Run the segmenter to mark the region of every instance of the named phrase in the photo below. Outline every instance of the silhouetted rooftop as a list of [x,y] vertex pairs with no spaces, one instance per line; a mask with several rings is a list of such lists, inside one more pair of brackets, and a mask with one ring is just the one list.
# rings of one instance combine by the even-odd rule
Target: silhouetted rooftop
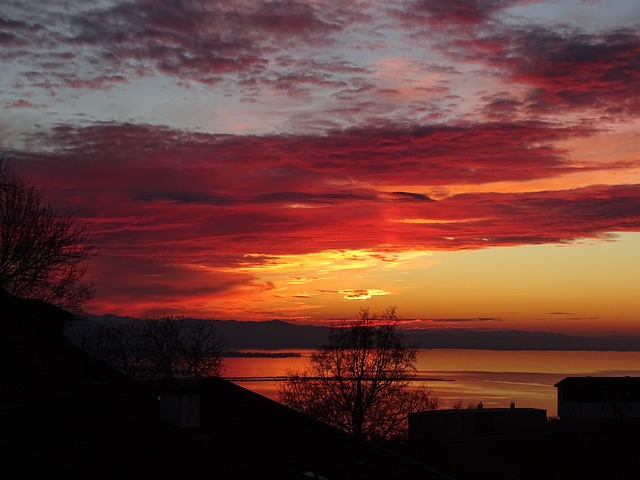
[[[368,478],[441,479],[446,477],[422,465],[305,416],[274,401],[219,378],[202,379],[197,386],[192,381],[185,387],[163,381],[134,382],[86,355],[62,336],[47,326],[46,318],[37,318],[50,310],[41,307],[36,315],[5,291],[0,289],[0,478],[35,479],[192,478],[302,479],[306,478],[347,479]],[[183,391],[200,397],[200,426],[194,430],[180,429],[162,420],[159,396],[168,392],[174,395]]]
[[570,377],[566,377],[553,386],[557,387],[561,386],[564,387],[615,388],[626,388],[624,387],[640,388],[640,377],[623,376],[625,377],[618,376],[614,377],[610,376],[606,377],[602,376],[574,376]]
[[596,377],[587,376],[583,377],[567,377],[555,384],[555,387],[562,391],[562,399],[566,401],[570,401],[587,403],[592,402],[607,402],[615,399],[627,402],[640,402],[640,377]]
[[313,474],[329,479],[378,478],[439,479],[444,477],[419,464],[309,418],[255,393],[221,379],[214,378],[203,381],[201,427],[195,431],[184,432],[160,420],[158,393],[163,389],[159,383],[111,384],[78,385],[61,389],[37,389],[3,393],[0,397],[0,407],[3,413],[0,447],[0,464],[8,471],[18,472],[26,478],[188,478],[215,477],[224,472],[226,478],[279,478],[286,479],[309,478]]
[[119,382],[127,380],[123,375],[90,357],[64,337],[58,323],[70,315],[63,310],[40,301],[19,299],[11,295],[0,286],[0,390],[7,387],[42,385],[54,385],[101,381]]

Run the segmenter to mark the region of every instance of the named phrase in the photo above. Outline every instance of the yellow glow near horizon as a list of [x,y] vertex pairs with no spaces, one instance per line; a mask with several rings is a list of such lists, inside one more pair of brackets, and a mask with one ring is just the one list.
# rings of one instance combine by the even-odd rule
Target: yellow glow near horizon
[[[223,270],[262,276],[266,273],[280,277],[291,275],[289,279],[296,279],[296,283],[304,283],[303,278],[312,281],[318,281],[318,275],[325,275],[337,270],[364,270],[372,268],[392,268],[417,261],[434,253],[429,251],[393,251],[392,246],[387,250],[333,250],[301,255],[288,255],[266,256],[254,254],[244,256],[248,259],[247,266]],[[257,261],[251,262],[252,258],[259,261],[262,257],[267,261],[261,262]],[[417,262],[416,267],[420,266],[422,262]],[[304,274],[310,272],[314,273],[311,275]]]
[[261,281],[272,282],[274,289],[263,292],[261,302],[286,318],[288,310],[297,318],[305,317],[312,320],[353,316],[359,308],[354,302],[379,310],[391,305],[397,306],[401,318],[435,319],[433,326],[447,326],[596,333],[640,332],[640,309],[635,290],[640,283],[640,271],[633,260],[640,258],[640,233],[623,233],[614,241],[587,241],[566,245],[550,245],[507,247],[457,252],[382,252],[390,261],[383,261],[380,252],[358,251],[335,251],[306,255],[280,256],[265,264],[243,268],[241,272],[253,274]]
[[620,332],[631,329],[640,333],[640,306],[635,291],[640,283],[640,272],[634,260],[640,258],[640,234],[622,234],[616,242],[588,242],[564,246],[543,245],[500,248],[445,254],[434,256],[435,265],[413,277],[417,288],[400,302],[403,314],[425,318],[424,311],[431,312],[425,317],[462,318],[493,317],[501,322],[493,327],[506,328],[563,331],[599,331]]

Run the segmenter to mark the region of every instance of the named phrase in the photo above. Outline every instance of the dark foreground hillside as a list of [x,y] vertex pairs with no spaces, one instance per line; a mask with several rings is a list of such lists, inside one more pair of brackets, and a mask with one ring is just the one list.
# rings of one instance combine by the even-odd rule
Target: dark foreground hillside
[[566,426],[559,423],[552,423],[545,429],[525,434],[497,436],[489,438],[453,442],[428,448],[410,448],[404,453],[458,480],[476,480],[480,479],[505,480],[599,479],[638,479],[640,474],[640,424],[611,423],[598,425]]

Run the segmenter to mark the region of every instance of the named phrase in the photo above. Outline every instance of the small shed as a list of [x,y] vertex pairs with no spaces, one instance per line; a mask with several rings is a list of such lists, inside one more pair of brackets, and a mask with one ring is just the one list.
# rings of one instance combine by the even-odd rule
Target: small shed
[[577,422],[618,419],[640,420],[640,377],[595,377],[587,376],[585,377],[567,377],[554,385],[557,389],[558,415],[562,421]]

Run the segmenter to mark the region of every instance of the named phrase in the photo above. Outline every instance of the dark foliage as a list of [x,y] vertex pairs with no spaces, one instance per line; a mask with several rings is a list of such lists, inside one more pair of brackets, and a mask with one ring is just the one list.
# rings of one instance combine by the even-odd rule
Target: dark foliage
[[226,342],[213,325],[206,321],[187,320],[170,316],[159,319],[150,319],[128,322],[106,323],[79,321],[67,326],[67,336],[73,342],[92,356],[121,371],[131,378],[152,378],[178,376],[219,376],[223,370],[223,355]]

